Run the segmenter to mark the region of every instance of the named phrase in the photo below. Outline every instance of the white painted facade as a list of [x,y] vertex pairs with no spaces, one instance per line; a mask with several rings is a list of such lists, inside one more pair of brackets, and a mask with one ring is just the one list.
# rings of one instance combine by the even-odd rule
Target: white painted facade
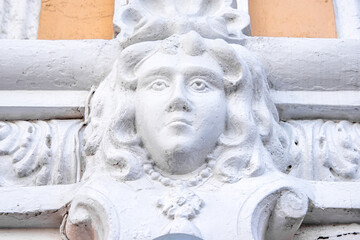
[[[164,4],[161,0],[148,2],[132,0],[116,6],[114,22],[119,35],[115,40],[43,41],[0,40],[0,119],[0,196],[0,235],[12,239],[41,239],[139,239],[154,239],[167,234],[180,233],[207,240],[216,239],[308,239],[322,237],[330,239],[355,239],[360,231],[360,197],[359,193],[360,135],[359,53],[360,40],[342,39],[304,39],[245,37],[249,22],[245,12],[239,12],[230,1],[213,1],[206,6],[201,1],[191,4],[173,0]],[[238,0],[237,6],[245,11],[247,7]],[[59,229],[59,235],[54,237],[54,228]],[[50,229],[37,232],[37,227]]]
[[41,8],[41,0],[0,0],[0,39],[37,39],[40,12]]

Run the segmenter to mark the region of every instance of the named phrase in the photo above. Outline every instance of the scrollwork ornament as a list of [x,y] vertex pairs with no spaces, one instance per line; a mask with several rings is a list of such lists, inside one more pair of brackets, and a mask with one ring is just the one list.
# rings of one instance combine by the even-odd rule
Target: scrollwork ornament
[[75,197],[72,201],[68,214],[64,216],[63,224],[61,228],[62,238],[65,240],[93,240],[97,239],[106,240],[116,240],[120,239],[120,228],[119,219],[117,215],[116,208],[110,200],[105,195],[94,189],[85,186]]
[[66,184],[72,183],[79,181],[81,173],[80,155],[79,132],[82,126],[81,122],[77,120],[53,120],[51,121],[26,121],[0,122],[0,159],[2,163],[0,166],[0,186],[11,186],[16,185],[20,186]]
[[232,7],[232,1],[221,0],[203,1],[205,0],[190,1],[170,0],[172,1],[157,0],[153,1],[133,0],[125,4],[116,4],[114,23],[115,34],[125,47],[135,43],[146,41],[153,41],[167,38],[174,34],[184,34],[190,31],[195,31],[204,37],[212,39],[221,38],[230,42],[239,43],[245,37],[244,33],[249,35],[250,25],[250,18],[248,14]]

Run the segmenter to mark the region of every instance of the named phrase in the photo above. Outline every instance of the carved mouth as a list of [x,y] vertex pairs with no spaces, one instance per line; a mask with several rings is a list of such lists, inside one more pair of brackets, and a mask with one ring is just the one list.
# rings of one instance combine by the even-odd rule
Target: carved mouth
[[178,117],[180,118],[173,118],[169,121],[168,121],[166,125],[187,125],[192,126],[192,122],[184,118]]

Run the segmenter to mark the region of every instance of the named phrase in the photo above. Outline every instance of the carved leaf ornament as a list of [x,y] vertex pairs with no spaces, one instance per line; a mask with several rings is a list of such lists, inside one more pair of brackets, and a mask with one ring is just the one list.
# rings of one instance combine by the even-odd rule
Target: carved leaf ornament
[[156,0],[152,1],[144,0],[134,0],[119,8],[119,10],[114,19],[114,27],[117,32],[117,38],[126,46],[139,42],[150,40],[164,39],[174,34],[182,34],[194,30],[202,36],[209,39],[221,38],[230,42],[238,43],[244,36],[243,32],[250,26],[250,19],[247,13],[235,9],[231,7],[232,1],[216,0],[193,0],[189,1],[175,0]]
[[27,121],[5,122],[0,122],[0,157],[1,161],[0,174],[0,186],[11,186],[16,185],[20,186],[39,185],[66,184],[73,183],[79,180],[80,176],[79,155],[79,141],[78,130],[82,126],[79,120],[54,121]]

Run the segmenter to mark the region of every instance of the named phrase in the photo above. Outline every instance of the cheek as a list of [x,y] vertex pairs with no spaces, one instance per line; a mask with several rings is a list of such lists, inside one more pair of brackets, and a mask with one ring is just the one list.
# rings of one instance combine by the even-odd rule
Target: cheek
[[142,110],[140,111],[152,112],[156,111],[158,112],[163,110],[165,105],[168,100],[167,95],[163,93],[159,93],[152,91],[138,91],[136,95],[136,105]]
[[138,92],[137,97],[135,105],[135,112],[136,124],[137,128],[141,128],[150,129],[157,128],[157,126],[161,123],[161,119],[163,115],[163,113],[164,103],[158,98],[154,98],[154,96],[150,96],[149,94]]
[[217,94],[210,97],[210,96],[206,98],[208,100],[204,101],[203,102],[198,110],[199,112],[198,117],[201,118],[200,125],[205,125],[202,127],[204,127],[211,130],[211,128],[218,128],[224,130],[227,109],[225,96],[222,94]]

